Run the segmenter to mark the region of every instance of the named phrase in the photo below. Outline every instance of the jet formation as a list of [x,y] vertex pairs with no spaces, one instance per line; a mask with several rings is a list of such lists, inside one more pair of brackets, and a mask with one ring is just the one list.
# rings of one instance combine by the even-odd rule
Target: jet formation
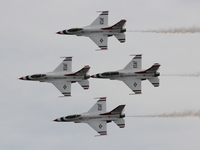
[[[24,76],[18,79],[29,81],[35,81],[51,83],[66,97],[71,96],[71,84],[77,82],[86,90],[89,89],[89,82],[88,80],[90,77],[100,79],[106,79],[123,81],[135,94],[141,94],[141,81],[148,79],[152,83],[154,87],[159,87],[159,77],[160,73],[156,71],[160,68],[160,63],[156,63],[146,70],[142,70],[142,54],[137,54],[139,55],[134,55],[134,57],[123,69],[115,71],[109,71],[92,75],[91,76],[87,74],[90,68],[88,65],[84,66],[83,68],[76,72],[72,72],[72,57],[63,57],[65,58],[57,68],[51,72],[43,74],[36,74]],[[125,128],[125,120],[123,119],[126,115],[122,112],[124,109],[125,105],[120,105],[107,113],[106,108],[106,97],[101,97],[94,105],[90,110],[84,113],[71,115],[55,119],[54,121],[59,122],[87,123],[89,125],[100,135],[107,135],[107,123],[114,121],[120,128]],[[127,20],[123,19],[111,26],[108,25],[108,11],[102,11],[100,15],[88,26],[80,28],[73,28],[64,30],[57,32],[57,34],[70,35],[84,36],[88,37],[102,50],[107,50],[108,46],[107,47],[108,37],[115,35],[114,36],[120,41],[118,42],[124,43],[126,39],[125,36],[126,28],[125,30],[124,26]]]
[[124,43],[125,41],[125,36],[124,32],[126,32],[126,30],[127,29],[123,28],[126,22],[125,18],[121,20],[117,23],[111,26],[108,26],[108,11],[104,11],[88,26],[87,26],[80,28],[73,28],[60,31],[57,32],[57,34],[67,35],[71,35],[84,36],[89,37],[100,49],[101,50],[107,50],[107,45],[108,37],[109,37],[114,35],[119,41],[119,42]]
[[126,115],[122,112],[125,106],[126,105],[120,105],[112,110],[108,112],[106,110],[106,97],[101,97],[93,106],[90,110],[84,113],[70,115],[55,119],[54,121],[59,122],[67,122],[82,123],[86,123],[92,127],[99,135],[107,135],[107,123],[109,123],[113,121],[120,128],[124,128],[125,126],[125,120],[123,119],[125,116]]
[[145,70],[142,70],[141,67],[142,55],[136,55],[123,69],[115,71],[109,71],[92,75],[91,76],[87,74],[90,68],[88,65],[84,66],[83,68],[76,72],[72,72],[72,57],[66,57],[60,65],[52,72],[51,72],[44,74],[38,74],[28,75],[20,78],[18,79],[29,81],[36,81],[52,83],[64,96],[71,96],[71,83],[73,83],[78,82],[85,90],[89,89],[89,82],[88,80],[90,77],[98,79],[106,79],[123,81],[134,93],[135,94],[141,94],[141,83],[142,81],[147,79],[151,82],[154,87],[158,87],[159,85],[159,80],[158,76],[161,74],[157,71],[160,66],[160,64],[156,63],[149,68]]

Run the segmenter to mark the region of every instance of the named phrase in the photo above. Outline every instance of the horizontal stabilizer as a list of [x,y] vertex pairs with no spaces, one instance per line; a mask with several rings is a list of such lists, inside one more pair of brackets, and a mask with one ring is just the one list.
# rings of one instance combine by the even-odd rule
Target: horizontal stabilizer
[[154,77],[154,78],[147,79],[153,84],[154,87],[158,87],[159,85],[159,78],[158,77]]
[[89,89],[89,81],[87,80],[83,80],[78,82],[83,88],[84,89],[86,90]]
[[112,120],[121,128],[124,128],[125,126],[125,121],[122,117],[121,119],[116,120]]
[[114,36],[122,43],[126,42],[125,41],[125,34],[123,33],[119,33],[121,34],[115,34]]

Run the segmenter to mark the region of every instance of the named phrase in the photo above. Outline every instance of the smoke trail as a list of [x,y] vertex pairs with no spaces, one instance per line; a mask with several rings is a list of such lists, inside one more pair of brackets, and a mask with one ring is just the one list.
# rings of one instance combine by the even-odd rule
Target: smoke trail
[[199,33],[200,31],[200,27],[192,27],[184,28],[186,27],[182,27],[180,28],[174,28],[164,29],[150,30],[129,30],[126,32],[141,32],[148,33],[146,32],[155,33],[180,33],[184,34],[185,33]]
[[163,74],[160,76],[175,76],[188,77],[200,77],[200,72],[196,72],[198,73],[186,74]]
[[200,110],[186,110],[182,112],[176,112],[176,111],[172,113],[164,113],[156,115],[142,115],[128,116],[126,117],[163,117],[161,118],[166,117],[171,117],[169,118],[179,117],[200,117]]

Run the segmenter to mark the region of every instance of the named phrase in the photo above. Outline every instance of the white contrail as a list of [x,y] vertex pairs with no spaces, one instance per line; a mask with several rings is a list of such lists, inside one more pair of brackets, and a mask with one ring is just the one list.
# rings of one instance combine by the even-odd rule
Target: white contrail
[[180,112],[176,112],[176,111],[172,113],[164,113],[156,115],[140,115],[126,116],[129,117],[172,117],[170,118],[179,117],[200,117],[200,110],[187,110]]
[[161,74],[161,76],[175,76],[188,77],[200,77],[200,72],[196,72],[198,73],[186,74]]
[[182,34],[187,33],[199,33],[200,31],[200,27],[191,27],[185,28],[187,27],[182,27],[180,28],[174,28],[164,29],[150,30],[127,30],[127,32],[144,32],[159,33],[184,33]]

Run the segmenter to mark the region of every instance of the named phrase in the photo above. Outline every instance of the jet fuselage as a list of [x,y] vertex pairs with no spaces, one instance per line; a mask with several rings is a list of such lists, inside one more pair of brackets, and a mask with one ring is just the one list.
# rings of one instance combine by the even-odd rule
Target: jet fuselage
[[71,115],[55,119],[54,121],[61,122],[67,122],[82,123],[82,122],[84,123],[88,122],[92,120],[100,120],[110,122],[114,120],[116,120],[120,118],[124,118],[125,116],[125,114],[117,114],[113,115],[104,113],[100,114],[96,113],[90,114],[92,113],[81,113],[83,114],[79,114]]
[[133,72],[129,71],[131,72],[117,71],[113,71],[109,72],[100,73],[90,76],[93,78],[105,78],[113,80],[120,80],[124,78],[131,77],[138,79],[140,79],[144,80],[149,78],[156,77],[160,75],[161,74],[157,72],[155,73],[147,73],[137,72]]
[[102,25],[101,27],[97,26],[85,26],[87,27],[79,28],[73,28],[65,30],[63,30],[56,33],[59,34],[66,34],[70,35],[85,36],[89,36],[91,34],[96,33],[100,33],[105,35],[112,36],[112,35],[122,33],[126,31],[126,29],[125,28],[121,29],[116,29],[102,28]]
[[72,82],[81,81],[89,78],[89,75],[81,76],[73,75],[72,73],[68,74],[65,74],[57,72],[56,73],[54,72],[48,72],[50,73],[42,74],[38,74],[28,75],[20,78],[18,79],[30,81],[35,81],[46,82],[56,80],[62,80]]

